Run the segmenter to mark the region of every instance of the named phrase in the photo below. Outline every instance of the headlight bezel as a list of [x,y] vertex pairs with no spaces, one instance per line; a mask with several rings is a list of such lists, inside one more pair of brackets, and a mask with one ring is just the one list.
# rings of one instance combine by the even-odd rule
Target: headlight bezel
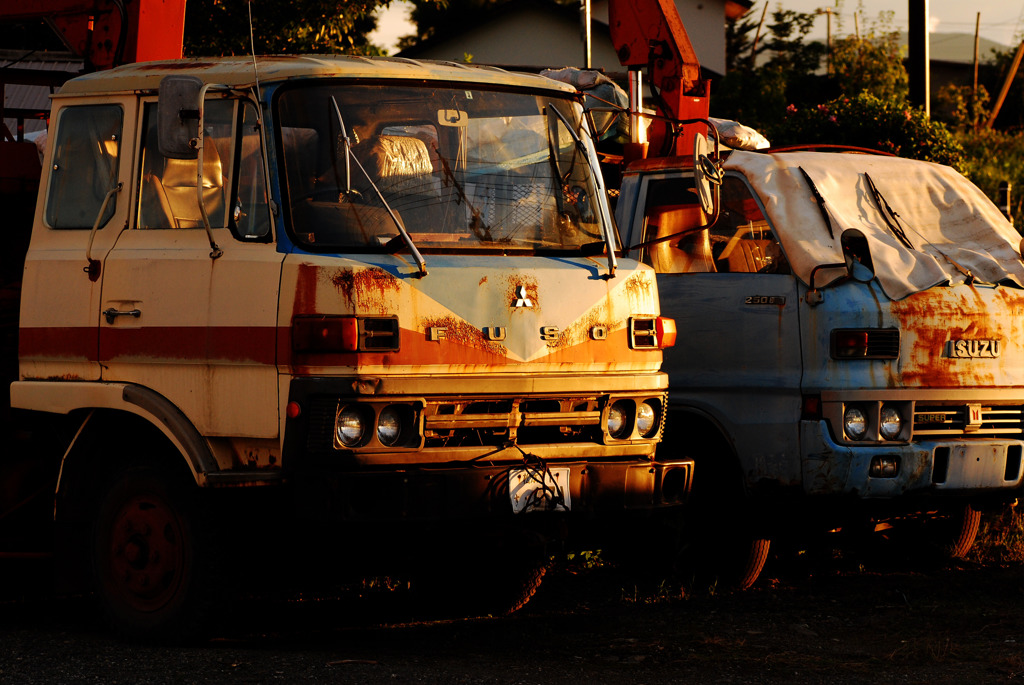
[[[350,449],[363,446],[367,441],[369,427],[374,425],[374,419],[368,406],[357,404],[343,404],[338,407],[335,417],[334,428],[334,436],[335,446],[342,449]],[[349,433],[343,433],[343,422],[348,425]]]
[[[879,433],[884,440],[891,441],[899,440],[902,435],[906,422],[903,414],[898,407],[892,404],[883,404],[879,413]],[[893,429],[893,423],[895,423],[895,428]]]
[[[863,441],[868,438],[870,426],[869,415],[861,405],[857,404],[853,404],[845,407],[842,417],[843,434],[852,441]],[[850,426],[860,424],[859,430]]]

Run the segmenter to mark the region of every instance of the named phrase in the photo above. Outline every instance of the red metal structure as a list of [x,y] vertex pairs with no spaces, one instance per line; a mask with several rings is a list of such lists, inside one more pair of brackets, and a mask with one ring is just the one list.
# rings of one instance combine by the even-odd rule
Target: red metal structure
[[0,0],[0,21],[14,21],[43,18],[54,29],[71,51],[84,58],[87,71],[100,70],[131,62],[181,58],[185,9],[185,0],[37,0],[27,3],[22,0]]
[[[668,120],[707,119],[709,109],[709,81],[701,77],[699,62],[673,0],[612,0],[609,4],[609,22],[611,38],[621,64],[630,69],[630,92],[631,110],[636,112],[640,105],[640,69],[646,68],[651,90],[654,95],[658,118],[653,121],[646,135],[654,156],[692,154],[692,136],[696,130],[706,131],[704,124],[690,132],[685,125],[681,130]],[[634,142],[643,143],[645,138],[638,136],[637,118],[633,118]]]

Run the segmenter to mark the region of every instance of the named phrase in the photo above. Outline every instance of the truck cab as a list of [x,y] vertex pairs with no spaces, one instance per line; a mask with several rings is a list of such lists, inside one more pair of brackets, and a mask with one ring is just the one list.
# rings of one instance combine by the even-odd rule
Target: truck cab
[[[220,569],[242,545],[322,553],[293,563],[310,575],[325,556],[353,573],[404,572],[459,594],[503,595],[506,610],[527,600],[566,529],[621,541],[659,512],[678,511],[690,488],[690,459],[657,460],[669,381],[660,368],[663,348],[672,343],[672,322],[660,316],[654,270],[622,255],[580,100],[572,88],[539,77],[453,64],[345,57],[211,58],[134,64],[73,79],[53,99],[49,141],[20,292],[19,374],[11,389],[11,407],[50,440],[41,479],[28,481],[58,530],[57,552],[86,567],[109,617],[127,633],[164,635],[191,631],[210,599],[236,579]],[[44,460],[43,453],[26,450],[8,455],[3,474]],[[268,555],[288,567],[292,556]]]
[[[939,531],[952,554],[964,555],[973,541],[980,509],[1012,502],[1020,492],[1024,393],[1024,359],[1019,314],[1024,303],[1020,236],[978,188],[948,167],[879,154],[730,151],[720,164],[721,179],[694,172],[693,158],[665,158],[634,162],[625,174],[617,214],[619,224],[639,259],[657,270],[663,309],[678,321],[680,340],[665,356],[670,385],[666,439],[660,449],[695,457],[701,475],[694,503],[721,512],[739,541],[733,560],[745,585],[757,578],[770,540],[792,532],[864,526]],[[701,202],[702,184],[705,197],[718,196],[711,206]]]

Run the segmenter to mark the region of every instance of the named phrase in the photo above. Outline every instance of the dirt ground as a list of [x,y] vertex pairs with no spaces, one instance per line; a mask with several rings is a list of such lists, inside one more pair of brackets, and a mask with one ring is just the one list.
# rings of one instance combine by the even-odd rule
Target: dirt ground
[[530,605],[511,617],[438,620],[411,615],[395,592],[371,591],[334,597],[253,600],[234,607],[210,641],[177,648],[132,645],[112,637],[97,624],[88,602],[81,598],[53,598],[32,589],[25,579],[39,576],[28,565],[0,567],[0,683],[295,683],[538,683],[995,683],[1024,681],[1024,565],[996,560],[948,562],[922,561],[894,548],[855,553],[818,549],[776,551],[758,584],[744,592],[727,592],[711,587],[685,589],[673,580],[639,580],[610,565],[562,564],[553,570]]

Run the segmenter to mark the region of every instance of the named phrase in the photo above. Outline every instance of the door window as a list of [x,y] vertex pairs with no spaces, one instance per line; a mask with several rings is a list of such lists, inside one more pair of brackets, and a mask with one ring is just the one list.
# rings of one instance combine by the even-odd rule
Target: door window
[[91,229],[98,220],[101,227],[113,216],[116,208],[119,159],[121,146],[123,115],[121,107],[114,105],[89,105],[64,108],[59,115],[45,215],[46,225],[56,229]]
[[[174,159],[163,155],[158,147],[157,120],[157,103],[146,104],[143,123],[144,136],[143,140],[138,217],[138,227],[143,229],[164,228],[203,228],[203,219],[197,193],[198,159]],[[231,179],[231,138],[233,126],[234,102],[227,100],[209,101],[205,108],[202,189],[205,208],[211,227],[222,228],[228,226],[225,184]]]
[[644,240],[647,244],[642,259],[661,273],[790,273],[789,267],[781,248],[757,202],[744,182],[736,177],[726,177],[721,187],[719,217],[713,226],[705,228],[708,219],[702,209],[690,178],[678,177],[650,181],[645,210],[645,225]]

